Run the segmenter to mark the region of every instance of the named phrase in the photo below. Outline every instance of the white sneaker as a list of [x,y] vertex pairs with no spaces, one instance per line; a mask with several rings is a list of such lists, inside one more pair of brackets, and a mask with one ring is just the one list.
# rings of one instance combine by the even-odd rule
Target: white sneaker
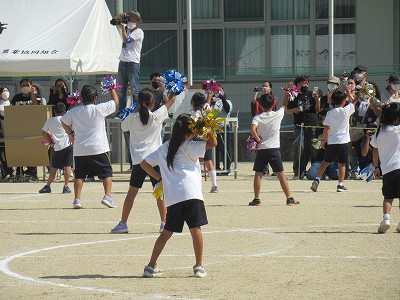
[[144,270],[143,277],[149,278],[158,277],[162,275],[163,273],[163,271],[155,266],[154,268],[150,266],[145,266]]
[[379,228],[378,229],[378,233],[386,233],[387,231],[390,227],[390,220],[388,219],[384,219],[380,224]]
[[165,225],[165,222],[161,222],[160,225],[159,230],[160,234],[164,229]]
[[73,203],[73,207],[74,209],[78,209],[82,208],[82,205],[80,200],[78,199],[74,199]]
[[397,232],[400,233],[400,223],[399,223],[396,229]]
[[113,201],[111,197],[105,195],[102,200],[101,203],[102,204],[108,207],[109,208],[113,208],[117,207],[117,204],[114,202]]
[[111,233],[116,234],[128,233],[129,232],[128,227],[126,221],[125,223],[121,221],[111,230]]
[[196,266],[198,267],[193,267],[194,277],[199,278],[203,278],[207,276],[207,273],[202,266]]

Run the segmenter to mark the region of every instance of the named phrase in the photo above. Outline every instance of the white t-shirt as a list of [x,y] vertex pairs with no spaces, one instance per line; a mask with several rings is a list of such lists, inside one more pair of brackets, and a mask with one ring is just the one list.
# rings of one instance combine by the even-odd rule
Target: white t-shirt
[[[4,115],[4,107],[6,106],[10,106],[11,104],[9,100],[0,100],[0,113],[3,117]],[[4,130],[4,121],[0,119],[0,129]]]
[[[218,118],[229,118],[232,110],[232,103],[231,101],[227,99],[226,101],[227,101],[230,107],[229,112],[227,113],[224,108],[222,99],[218,98],[218,99],[212,107],[212,109],[216,109],[220,111],[220,113],[218,116]],[[220,125],[222,125],[223,127],[224,123],[223,121],[222,123],[218,125],[222,126]]]
[[62,116],[57,116],[46,120],[46,121],[42,129],[43,131],[48,132],[49,132],[53,139],[55,144],[54,147],[54,151],[59,151],[64,149],[68,147],[69,145],[69,140],[68,135],[64,129],[61,123],[61,120]]
[[128,28],[128,36],[133,40],[129,43],[125,43],[126,46],[122,48],[119,60],[126,62],[131,62],[140,63],[142,45],[144,37],[144,33],[142,29],[138,28],[132,31]]
[[353,104],[350,103],[344,107],[335,108],[327,112],[327,115],[323,123],[323,125],[330,127],[329,134],[327,142],[329,144],[344,144],[350,142],[349,125],[349,119],[351,115],[355,112],[355,108]]
[[110,151],[105,126],[105,118],[114,112],[116,108],[115,102],[112,100],[107,102],[95,105],[94,104],[84,105],[80,105],[67,112],[60,120],[69,126],[73,125],[75,139],[73,147],[74,156],[79,156],[96,155]]
[[251,123],[257,126],[257,132],[259,136],[260,136],[262,140],[257,149],[265,149],[280,148],[280,130],[281,122],[284,116],[284,109],[282,106],[278,111],[274,112],[275,111],[266,112],[260,113],[262,114],[256,115],[253,119]]
[[385,127],[381,127],[377,138],[375,134],[372,138],[370,143],[374,148],[378,148],[381,165],[380,165],[383,175],[395,170],[400,169],[400,126],[394,126],[390,125]]
[[179,148],[175,156],[173,163],[173,169],[168,168],[166,159],[168,151],[169,141],[168,141],[144,159],[152,166],[158,165],[160,168],[163,185],[164,193],[165,206],[168,207],[177,203],[192,199],[204,200],[202,192],[202,183],[199,157],[203,157],[206,149],[206,141],[185,141]]
[[121,124],[121,129],[124,131],[130,131],[130,151],[133,165],[140,164],[146,156],[158,149],[162,144],[161,136],[162,124],[168,117],[168,112],[166,106],[162,106],[154,112],[149,112],[150,116],[147,125],[143,125],[140,119],[140,116],[138,112],[131,113]]

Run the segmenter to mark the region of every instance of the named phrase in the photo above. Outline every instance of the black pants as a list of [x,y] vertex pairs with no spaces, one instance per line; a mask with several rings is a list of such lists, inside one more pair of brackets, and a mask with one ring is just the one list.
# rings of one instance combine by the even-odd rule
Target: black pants
[[[216,147],[216,169],[221,169],[220,164],[220,162],[224,163],[225,146],[226,143],[226,152],[227,150],[226,157],[227,155],[226,165],[224,164],[224,169],[229,170],[230,170],[231,167],[232,157],[229,145],[229,133],[226,134],[226,141],[223,139],[225,138],[224,133],[221,132],[217,133],[217,141],[218,143]],[[228,126],[227,129],[228,131]]]
[[[311,143],[311,142],[315,135],[315,128],[303,128],[304,139],[302,145],[300,162],[300,166],[299,163],[300,141],[301,139],[300,135],[301,133],[301,128],[295,126],[294,133],[294,137],[295,141],[294,146],[293,169],[294,174],[298,176],[305,175],[307,165],[310,160],[313,149]],[[300,174],[299,171],[299,165],[300,167]]]

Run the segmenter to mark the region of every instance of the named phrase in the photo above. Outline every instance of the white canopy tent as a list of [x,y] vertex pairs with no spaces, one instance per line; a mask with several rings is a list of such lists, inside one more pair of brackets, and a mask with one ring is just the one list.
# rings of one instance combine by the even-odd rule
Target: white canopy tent
[[118,56],[120,52],[122,40],[115,26],[110,25],[109,21],[112,17],[104,0],[0,0],[0,21],[5,29],[0,34],[0,76],[39,76],[82,75],[116,73],[118,66]]

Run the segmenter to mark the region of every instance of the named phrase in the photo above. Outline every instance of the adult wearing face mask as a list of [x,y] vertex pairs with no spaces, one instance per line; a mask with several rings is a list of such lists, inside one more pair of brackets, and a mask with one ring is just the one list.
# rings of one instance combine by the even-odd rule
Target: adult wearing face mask
[[0,93],[1,97],[0,102],[0,129],[4,129],[3,125],[4,115],[4,107],[7,106],[11,105],[10,101],[9,100],[10,93],[9,90],[7,86],[2,86],[0,89]]
[[381,106],[382,108],[382,104],[388,104],[392,102],[400,102],[400,75],[398,74],[393,74],[389,76],[388,80],[388,84],[381,96],[381,101],[375,99],[371,102],[371,106],[377,116],[380,116],[382,111]]
[[121,53],[119,59],[120,60],[118,70],[118,83],[122,85],[120,91],[119,100],[120,100],[118,113],[120,113],[126,108],[127,100],[127,96],[126,94],[129,82],[132,94],[133,101],[136,101],[140,88],[139,84],[140,70],[140,64],[142,44],[144,37],[143,29],[138,28],[142,22],[142,19],[139,12],[135,11],[132,11],[128,14],[122,13],[115,17],[117,19],[122,19],[127,16],[128,22],[126,26],[121,23],[117,25],[122,30],[122,39],[123,41]]
[[35,93],[34,94],[34,89],[30,80],[28,79],[23,79],[20,81],[20,85],[21,93],[17,94],[13,97],[11,101],[11,105],[37,105],[38,103]]
[[[1,87],[0,88],[0,138],[4,138],[4,107],[6,106],[10,106],[11,104],[9,100],[10,92],[9,93],[9,88],[7,86],[3,86]],[[8,176],[14,176],[16,171],[12,168],[8,167],[5,154],[5,150],[4,143],[0,148],[0,159],[1,179],[2,179]]]
[[326,109],[329,108],[333,108],[335,107],[332,102],[331,99],[332,94],[337,90],[338,90],[340,83],[340,79],[337,77],[333,76],[329,78],[327,82],[327,87],[328,93],[321,97],[320,102],[320,110]]
[[[312,149],[311,141],[315,136],[315,128],[303,128],[304,139],[303,140],[303,148],[301,153],[300,164],[299,163],[301,124],[305,126],[318,126],[318,118],[317,114],[320,110],[320,99],[318,94],[318,90],[313,91],[309,90],[309,80],[307,76],[299,76],[295,78],[294,83],[290,82],[285,88],[284,106],[286,106],[286,113],[294,115],[294,137],[295,141],[294,148],[294,154],[293,165],[294,179],[301,179],[305,178],[307,165],[310,160]],[[299,88],[298,94],[294,99],[289,101],[289,97],[288,90],[295,87]]]
[[155,103],[152,112],[156,111],[159,108],[166,102],[169,100],[167,94],[165,93],[165,89],[164,85],[161,81],[160,83],[160,78],[161,74],[158,72],[153,72],[150,76],[150,80],[151,86],[150,88],[153,93],[155,97],[154,98]]

